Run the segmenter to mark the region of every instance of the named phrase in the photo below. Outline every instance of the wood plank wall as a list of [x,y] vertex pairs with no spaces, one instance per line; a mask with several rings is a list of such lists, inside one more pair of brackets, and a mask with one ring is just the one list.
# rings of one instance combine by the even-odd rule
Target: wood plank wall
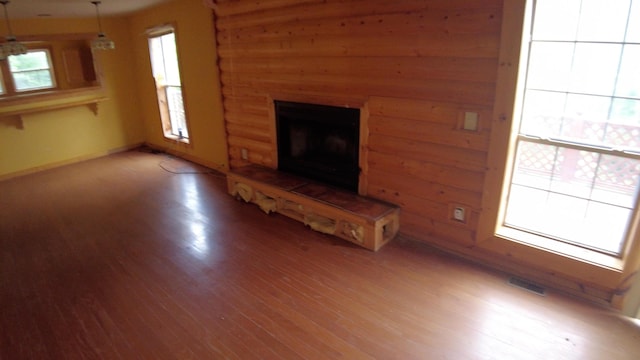
[[[249,162],[275,167],[277,160],[272,103],[275,98],[331,104],[362,105],[369,109],[366,191],[368,195],[402,205],[401,233],[426,242],[435,237],[464,246],[472,246],[481,204],[497,73],[502,9],[502,0],[218,0],[216,12],[217,38],[231,168],[245,165],[240,149],[247,149]],[[461,130],[464,111],[478,112],[480,118],[479,131]],[[450,218],[455,204],[467,207],[468,223],[459,223]]]

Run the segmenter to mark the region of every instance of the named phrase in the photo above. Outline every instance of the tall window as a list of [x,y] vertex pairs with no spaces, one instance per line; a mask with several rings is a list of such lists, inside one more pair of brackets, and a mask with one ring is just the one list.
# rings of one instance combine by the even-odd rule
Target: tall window
[[4,79],[3,78],[1,68],[0,70],[0,95],[6,94],[5,93]]
[[188,143],[189,136],[183,99],[175,35],[173,28],[163,28],[152,31],[149,40],[149,44],[150,54],[153,76],[155,80],[161,119],[165,137],[177,139]]
[[517,146],[504,221],[505,226],[536,234],[551,241],[558,241],[620,257],[630,233],[632,217],[637,208],[640,177],[640,0],[536,0],[534,8],[525,84],[522,96],[522,110],[517,137]]

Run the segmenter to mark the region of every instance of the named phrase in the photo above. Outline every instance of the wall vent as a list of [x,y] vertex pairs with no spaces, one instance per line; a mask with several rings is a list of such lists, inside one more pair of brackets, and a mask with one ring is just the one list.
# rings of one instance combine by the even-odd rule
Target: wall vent
[[546,295],[545,294],[545,288],[536,284],[528,280],[523,279],[515,277],[511,277],[508,281],[509,284],[518,287],[522,288],[526,290],[542,296]]

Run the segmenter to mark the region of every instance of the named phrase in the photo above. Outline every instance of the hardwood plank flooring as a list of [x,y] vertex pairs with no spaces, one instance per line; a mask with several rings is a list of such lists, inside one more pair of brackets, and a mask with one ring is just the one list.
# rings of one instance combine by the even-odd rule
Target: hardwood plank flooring
[[530,359],[640,359],[640,325],[610,310],[550,291],[543,297],[507,284],[508,275],[482,268],[407,239],[397,238],[376,253],[312,231],[297,222],[280,215],[265,215],[254,205],[241,203],[227,194],[224,177],[193,164],[161,154],[133,151],[0,182],[0,359]]

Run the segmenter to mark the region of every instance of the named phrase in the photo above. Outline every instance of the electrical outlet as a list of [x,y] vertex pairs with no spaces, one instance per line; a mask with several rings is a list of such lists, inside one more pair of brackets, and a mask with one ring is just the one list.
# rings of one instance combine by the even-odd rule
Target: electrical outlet
[[457,221],[464,222],[465,222],[465,209],[464,207],[456,206],[453,210],[453,219]]

